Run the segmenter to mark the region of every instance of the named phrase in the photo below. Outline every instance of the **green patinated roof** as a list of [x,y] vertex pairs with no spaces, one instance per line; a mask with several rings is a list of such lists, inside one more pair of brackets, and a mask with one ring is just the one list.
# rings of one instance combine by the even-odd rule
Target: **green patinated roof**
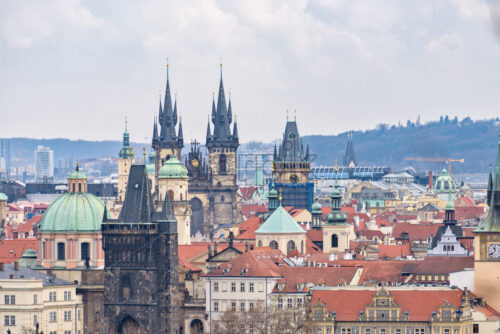
[[1,192],[0,193],[0,201],[7,201],[8,199],[7,195]]
[[69,179],[86,179],[86,175],[84,173],[77,169],[72,172],[68,178]]
[[155,172],[155,165],[154,163],[152,164],[148,164],[146,165],[147,173],[150,174],[154,174]]
[[188,172],[186,168],[182,164],[175,156],[171,156],[169,160],[166,161],[159,171],[159,178],[188,178]]
[[22,258],[36,258],[37,256],[37,252],[34,250],[30,248],[22,255]]
[[306,232],[281,205],[266,219],[266,220],[254,233],[262,233],[277,234],[284,233],[282,234],[295,233],[306,233]]
[[443,168],[441,172],[434,185],[434,191],[437,193],[448,193],[450,192],[455,193],[456,191],[456,186],[454,181],[445,168]]
[[450,192],[448,199],[445,209],[445,210],[450,211],[454,211],[455,209],[451,194]]
[[97,232],[101,231],[101,225],[105,208],[103,202],[93,195],[89,193],[74,192],[64,194],[57,198],[48,208],[43,217],[39,230],[41,232],[60,232],[64,233],[83,232]]
[[316,199],[312,206],[312,213],[319,213],[323,212],[320,210],[322,210],[322,206],[319,202],[317,198]]

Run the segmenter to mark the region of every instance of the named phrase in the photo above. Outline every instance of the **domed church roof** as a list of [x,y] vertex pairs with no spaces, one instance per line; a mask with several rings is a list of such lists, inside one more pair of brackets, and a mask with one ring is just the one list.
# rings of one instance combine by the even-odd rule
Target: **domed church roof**
[[83,192],[71,192],[62,195],[55,200],[48,208],[43,217],[39,230],[41,232],[59,232],[63,233],[92,232],[100,232],[105,208],[104,203],[95,196],[89,193]]
[[0,201],[8,201],[8,199],[7,195],[1,192],[0,193]]
[[437,193],[450,193],[448,192],[455,193],[456,191],[456,186],[454,181],[445,168],[443,168],[443,169],[440,173],[440,174],[435,183],[434,190]]
[[170,159],[166,161],[159,171],[159,178],[188,178],[188,172],[186,167],[182,165],[182,163],[175,156],[171,156]]

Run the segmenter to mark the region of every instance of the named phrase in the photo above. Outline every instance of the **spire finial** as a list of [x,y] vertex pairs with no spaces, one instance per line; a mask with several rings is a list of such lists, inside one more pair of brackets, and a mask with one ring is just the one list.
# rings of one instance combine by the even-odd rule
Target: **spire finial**
[[294,109],[294,121],[296,121],[296,109]]
[[146,147],[143,147],[143,151],[144,163],[146,163]]
[[77,161],[76,164],[76,171],[79,171],[79,161]]
[[338,160],[336,157],[335,161],[335,165],[334,170],[336,174],[338,171]]
[[281,206],[282,203],[282,188],[280,188],[279,191],[279,202]]
[[223,65],[222,60],[222,56],[220,59],[220,65],[219,63],[220,67],[220,76],[222,80],[222,67]]
[[128,120],[126,115],[125,117],[125,132],[129,131],[128,130]]
[[289,112],[287,108],[286,113],[286,119],[288,122],[289,118]]

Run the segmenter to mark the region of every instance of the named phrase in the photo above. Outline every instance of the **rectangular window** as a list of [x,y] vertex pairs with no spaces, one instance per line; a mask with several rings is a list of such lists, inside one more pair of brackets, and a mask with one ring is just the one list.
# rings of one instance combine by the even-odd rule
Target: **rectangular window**
[[71,311],[64,311],[64,321],[71,321]]
[[401,329],[397,328],[399,329],[395,329],[395,334],[401,334],[401,332],[402,334]]
[[10,326],[14,326],[16,325],[16,321],[15,316],[11,315],[10,318]]
[[65,260],[65,244],[62,242],[58,243],[57,244],[57,259],[60,260]]
[[5,295],[4,298],[4,302],[7,306],[10,302],[10,297],[9,295]]
[[16,303],[15,299],[15,295],[11,295],[10,298],[10,303],[11,305],[15,305]]
[[326,334],[332,334],[332,328],[331,327],[327,327],[326,330]]
[[386,329],[382,328],[381,328],[379,333],[382,334],[386,334]]
[[316,329],[316,333],[319,334],[323,334],[323,329],[321,327],[317,327]]
[[289,308],[289,309],[293,307],[293,300],[292,298],[288,298],[287,301],[287,308]]
[[89,258],[89,243],[85,242],[83,243],[81,243],[81,260],[87,260],[85,259]]
[[425,334],[425,332],[423,328],[419,328],[415,329],[415,334]]
[[245,310],[245,302],[241,302],[240,305],[240,312],[244,312]]
[[56,312],[50,312],[49,315],[49,322],[55,322],[57,321]]
[[64,334],[71,334],[71,331],[67,331],[69,330],[65,331],[64,330]]
[[5,316],[4,317],[4,326],[9,326],[9,321],[10,317],[7,315]]
[[282,309],[283,307],[283,300],[282,298],[278,298],[278,303],[277,305],[279,309]]
[[38,300],[37,294],[34,294],[33,298],[33,302],[36,306],[37,302],[37,298]]
[[341,333],[344,334],[351,334],[351,328],[342,328]]
[[245,284],[246,283],[242,282],[240,284],[240,292],[245,292]]
[[450,334],[450,329],[444,329],[444,332],[442,333],[446,334]]
[[35,327],[38,322],[37,319],[37,315],[34,315],[33,318],[33,324]]
[[249,302],[249,311],[253,311],[254,307],[254,302]]
[[367,328],[367,330],[366,328],[364,334],[371,334],[371,330]]
[[214,311],[217,312],[219,311],[219,303],[218,302],[214,302]]
[[231,302],[231,311],[236,311],[236,302]]
[[71,300],[71,291],[64,291],[64,300],[67,301]]
[[231,292],[236,292],[236,284],[237,283],[233,282],[231,284]]
[[249,292],[254,292],[254,283],[252,282],[253,283],[249,283]]
[[49,292],[49,301],[56,301],[56,292]]
[[301,298],[297,298],[297,306],[301,307],[303,303],[303,299]]
[[473,324],[473,333],[480,333],[479,330],[479,324]]
[[214,292],[218,292],[219,290],[219,284],[218,282],[214,282],[213,288],[214,290]]

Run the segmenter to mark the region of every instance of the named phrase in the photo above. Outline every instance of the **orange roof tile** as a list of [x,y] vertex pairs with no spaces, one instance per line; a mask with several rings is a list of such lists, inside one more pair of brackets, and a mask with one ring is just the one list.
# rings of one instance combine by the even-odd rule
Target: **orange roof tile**
[[38,252],[38,243],[37,239],[30,238],[30,239],[3,240],[0,240],[0,263],[11,263],[17,260],[30,248]]

